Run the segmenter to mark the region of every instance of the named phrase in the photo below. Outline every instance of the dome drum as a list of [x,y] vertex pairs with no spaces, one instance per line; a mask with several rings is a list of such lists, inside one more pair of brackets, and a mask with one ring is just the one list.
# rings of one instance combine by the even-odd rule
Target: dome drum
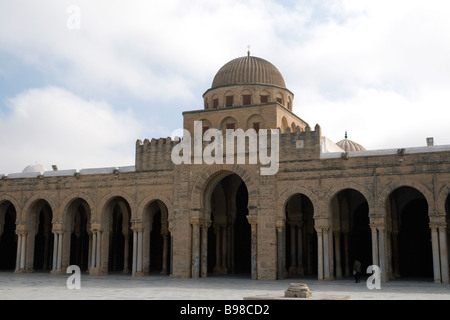
[[203,95],[204,101],[204,109],[214,109],[235,106],[242,106],[258,104],[262,104],[276,102],[282,105],[289,110],[292,111],[293,94],[287,89],[266,85],[238,85],[221,87],[209,90]]

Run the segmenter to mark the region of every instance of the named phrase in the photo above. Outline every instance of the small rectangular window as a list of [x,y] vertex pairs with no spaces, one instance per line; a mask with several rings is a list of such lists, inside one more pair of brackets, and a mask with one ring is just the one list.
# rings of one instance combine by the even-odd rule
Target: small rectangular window
[[260,123],[258,122],[254,122],[253,125],[253,129],[258,133],[259,133],[260,125]]
[[251,103],[251,97],[253,96],[249,95],[245,95],[241,96],[243,97],[243,105],[250,105]]
[[226,107],[228,107],[233,106],[234,102],[234,96],[226,96]]
[[216,108],[218,107],[219,103],[218,99],[213,99],[213,108],[217,109]]
[[262,103],[268,103],[268,96],[266,95],[262,95],[260,96],[261,102]]
[[276,98],[276,101],[280,104],[282,104],[282,99],[280,98]]
[[233,129],[234,131],[235,127],[235,123],[227,123],[226,125],[226,129]]

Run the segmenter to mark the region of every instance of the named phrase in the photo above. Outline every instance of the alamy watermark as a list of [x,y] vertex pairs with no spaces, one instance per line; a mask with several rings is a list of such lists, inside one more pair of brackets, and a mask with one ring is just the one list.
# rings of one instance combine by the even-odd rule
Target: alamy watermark
[[77,290],[81,289],[81,271],[79,266],[75,265],[70,265],[67,269],[66,273],[68,273],[73,274],[66,280],[66,285],[69,290],[77,289]]
[[69,5],[71,6],[67,7],[66,11],[69,16],[66,22],[66,25],[69,30],[77,30],[81,28],[81,8],[76,5]]
[[366,272],[372,274],[367,280],[366,283],[368,289],[370,290],[377,289],[381,289],[381,270],[379,266],[375,265],[372,265],[367,268]]
[[[249,129],[245,131],[242,129],[226,129],[225,140],[225,144],[222,130],[215,129],[208,129],[203,132],[202,121],[194,121],[194,133],[193,138],[188,130],[183,129],[183,139],[172,149],[171,156],[172,162],[177,165],[182,164],[192,164],[192,157],[194,164],[228,164],[246,164],[247,153],[248,155],[248,164],[257,164],[259,159],[260,164],[267,167],[261,167],[260,172],[261,175],[274,175],[278,172],[279,166],[279,129],[270,129],[270,134],[267,129],[260,129],[257,133],[255,129]],[[203,150],[204,142],[209,143]],[[246,141],[248,141],[248,154],[247,151],[247,145]]]

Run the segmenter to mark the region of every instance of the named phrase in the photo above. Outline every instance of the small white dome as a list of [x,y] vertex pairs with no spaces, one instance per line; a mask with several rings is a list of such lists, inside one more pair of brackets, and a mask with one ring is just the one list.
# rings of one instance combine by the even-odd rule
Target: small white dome
[[361,145],[353,141],[348,139],[348,136],[346,131],[345,135],[345,139],[338,142],[335,144],[347,152],[350,151],[365,151],[366,149]]
[[40,164],[32,164],[23,169],[22,173],[42,173],[48,170],[42,165]]

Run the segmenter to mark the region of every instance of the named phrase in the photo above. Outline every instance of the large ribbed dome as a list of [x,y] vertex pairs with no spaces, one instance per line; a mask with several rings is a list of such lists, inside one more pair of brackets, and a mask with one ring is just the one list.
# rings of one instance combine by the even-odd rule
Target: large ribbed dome
[[248,55],[248,56],[237,58],[227,63],[219,70],[214,78],[212,85],[212,88],[216,88],[222,86],[241,84],[265,84],[278,86],[284,88],[286,88],[285,82],[279,70],[272,64],[264,59]]

